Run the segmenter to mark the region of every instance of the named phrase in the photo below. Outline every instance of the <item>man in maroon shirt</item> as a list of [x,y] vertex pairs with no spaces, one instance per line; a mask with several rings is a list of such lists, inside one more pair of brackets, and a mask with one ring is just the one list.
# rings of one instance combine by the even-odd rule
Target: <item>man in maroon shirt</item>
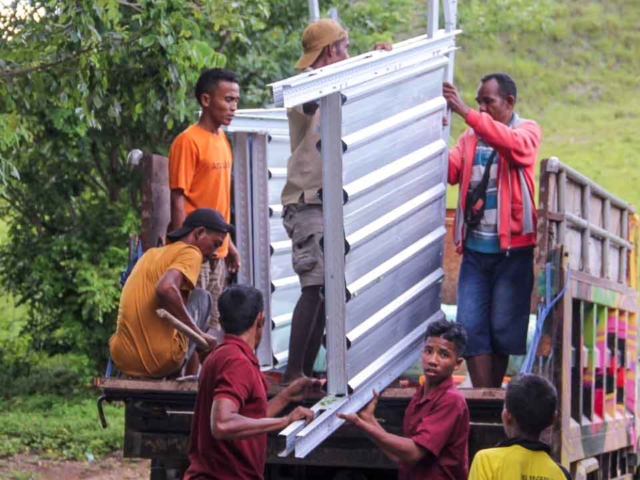
[[375,391],[373,400],[358,414],[338,414],[342,418],[361,428],[383,452],[399,466],[400,480],[455,480],[466,479],[468,474],[468,454],[469,414],[465,399],[453,384],[452,374],[462,364],[462,357],[466,344],[466,334],[461,324],[443,320],[433,322],[427,327],[425,344],[421,359],[425,377],[424,386],[418,389],[405,412],[403,427],[404,436],[393,435],[385,431],[375,418],[375,407],[379,396]]
[[304,419],[308,422],[313,419],[313,411],[300,406],[284,417],[275,418],[290,402],[302,400],[308,389],[320,382],[306,378],[295,381],[270,401],[267,401],[267,382],[260,370],[258,360],[254,352],[261,340],[264,322],[264,304],[261,292],[251,286],[237,285],[226,290],[219,298],[220,322],[225,333],[224,342],[207,357],[200,373],[198,393],[191,432],[191,442],[189,454],[190,466],[185,474],[185,480],[205,479],[222,480],[262,480],[266,460],[267,432],[283,429],[294,421]]

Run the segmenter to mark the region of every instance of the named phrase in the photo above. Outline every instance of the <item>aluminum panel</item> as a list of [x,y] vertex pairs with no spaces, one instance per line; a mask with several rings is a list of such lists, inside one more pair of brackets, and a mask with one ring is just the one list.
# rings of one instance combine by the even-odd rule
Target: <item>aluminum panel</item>
[[426,278],[440,267],[442,263],[442,251],[444,239],[444,231],[436,230],[385,262],[378,267],[356,281],[346,285],[351,297],[347,304],[347,331],[351,332],[373,315],[402,295],[414,285]]
[[[440,96],[442,91],[442,80],[444,73],[444,66],[449,63],[447,57],[440,57],[430,64],[420,65],[420,70],[407,77],[405,72],[400,72],[396,75],[401,79],[391,88],[387,88],[386,78],[380,79],[376,82],[369,82],[356,89],[348,90],[344,92],[346,98],[343,109],[344,118],[343,127],[343,135],[348,136],[364,128],[410,110]],[[363,89],[374,83],[374,89]]]
[[[347,333],[348,347],[350,350],[364,342],[370,337],[372,333],[378,330],[395,316],[402,312],[405,316],[408,314],[407,307],[415,303],[419,305],[422,310],[424,299],[429,298],[424,295],[426,291],[430,290],[443,280],[444,272],[442,268],[439,268],[415,284],[382,308],[374,313]],[[428,300],[427,307],[433,307],[431,300]]]
[[273,367],[273,358],[271,340],[271,304],[269,300],[270,274],[269,217],[269,211],[264,206],[263,202],[267,195],[268,185],[268,169],[266,156],[268,140],[266,133],[256,133],[250,135],[251,168],[252,208],[251,218],[252,222],[252,232],[253,256],[252,263],[253,283],[266,297],[264,309],[266,320],[263,332],[263,339],[257,350],[257,355],[260,361],[261,367]]
[[253,284],[253,267],[252,216],[250,161],[248,133],[236,133],[231,137],[234,144],[233,155],[234,199],[235,225],[235,243],[242,261],[243,265],[238,274],[238,283],[245,284]]
[[347,370],[348,378],[352,379],[370,364],[372,359],[378,358],[381,351],[385,351],[400,341],[424,321],[425,316],[430,316],[440,311],[440,286],[444,273],[440,268],[430,276],[430,288],[426,288],[422,293],[411,298],[411,301],[402,301],[405,299],[397,299],[385,307],[389,309],[397,308],[397,310],[386,317],[377,324],[377,328],[370,328],[365,340],[352,344],[348,351],[347,360]]
[[444,104],[439,100],[435,100],[443,108],[433,111],[429,114],[416,119],[413,123],[403,128],[394,130],[388,129],[382,131],[379,135],[374,137],[362,148],[348,148],[344,155],[344,184],[348,185],[375,170],[384,167],[393,161],[401,158],[442,139],[440,132],[442,128],[442,120],[444,112]]
[[[445,194],[445,188],[433,174],[439,174],[441,166],[436,169],[430,169],[428,174],[424,171],[430,166],[425,164],[425,167],[406,174],[406,182],[403,186],[401,182],[389,182],[381,192],[374,191],[352,203],[346,203],[345,230],[348,242],[352,248],[377,232],[384,230],[387,223],[397,221],[404,215],[413,213],[423,205],[432,202]],[[393,188],[395,183],[397,187]]]
[[321,69],[306,73],[272,84],[274,95],[275,105],[280,106],[291,107],[360,85],[376,78],[380,78],[395,72],[428,62],[435,58],[439,58],[447,54],[455,49],[455,35],[460,32],[440,32],[436,38],[428,38],[424,36],[394,45],[392,52],[379,51],[369,52]]
[[[455,7],[445,6],[448,33],[438,29],[438,15],[431,15],[431,38],[421,37],[397,44],[391,52],[373,52],[273,84],[276,104],[292,107],[313,100],[321,102],[321,154],[323,165],[323,187],[320,193],[323,203],[325,271],[327,374],[329,396],[314,407],[317,417],[310,425],[294,424],[281,433],[286,439],[285,455],[295,449],[297,457],[303,457],[342,423],[334,413],[358,410],[371,398],[371,387],[384,388],[419,356],[427,323],[443,316],[440,308],[445,212],[448,130],[443,128],[443,118],[448,114],[442,94],[442,80],[452,78],[455,43]],[[286,175],[286,137],[280,136],[269,145],[269,196],[271,256],[272,316],[274,355],[279,362],[285,361],[291,312],[300,292],[290,265],[291,244],[281,227],[279,197]]]
[[[441,184],[415,198],[413,202],[407,203],[386,215],[381,216],[378,220],[348,236],[347,240],[348,244],[353,249],[349,252],[345,275],[349,285],[356,284],[361,279],[379,266],[422,240],[426,235],[434,232],[444,221],[444,216],[441,212],[444,205],[444,189]],[[404,215],[396,218],[397,212],[401,210]],[[408,206],[415,207],[409,210]]]
[[271,109],[248,109],[236,111],[234,119],[230,125],[224,129],[231,133],[239,132],[248,133],[268,133],[272,135],[277,134],[288,136],[288,126],[285,108],[275,108]]
[[285,109],[243,110],[236,112],[236,116],[228,131],[233,133],[236,161],[234,167],[234,192],[236,213],[244,268],[241,274],[241,282],[253,284],[265,294],[265,311],[268,321],[265,334],[258,351],[261,366],[282,365],[287,359],[290,317],[299,295],[299,283],[291,265],[291,243],[282,225],[282,209],[280,203],[280,194],[286,174],[286,167],[290,152],[288,133],[288,123]]

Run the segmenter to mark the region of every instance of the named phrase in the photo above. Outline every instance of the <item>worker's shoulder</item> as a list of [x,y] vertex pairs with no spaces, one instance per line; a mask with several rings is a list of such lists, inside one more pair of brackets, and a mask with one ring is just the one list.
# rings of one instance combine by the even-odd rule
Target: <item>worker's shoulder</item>
[[514,478],[510,476],[518,472],[524,474],[529,478],[548,478],[552,480],[560,480],[571,479],[570,475],[564,467],[556,462],[549,454],[544,451],[536,450],[531,450],[519,444],[513,444],[491,448],[479,451],[474,458],[474,462],[478,462],[490,467],[494,471],[503,473],[497,478]]
[[440,401],[444,401],[448,402],[453,403],[466,409],[468,409],[466,399],[462,393],[455,385],[451,385],[443,394]]
[[207,140],[207,136],[205,131],[196,124],[192,124],[176,136],[172,143],[171,148],[172,149],[179,147],[183,148],[186,147],[197,147],[201,143]]
[[251,360],[242,347],[236,342],[232,342],[224,341],[207,357],[206,362],[221,368],[230,368],[235,367],[244,368],[252,364]]
[[175,241],[164,246],[156,248],[160,254],[172,256],[193,256],[202,259],[202,253],[199,248],[193,245],[188,244],[182,241]]
[[513,119],[513,128],[517,129],[521,128],[528,129],[542,130],[538,123],[534,120],[517,116]]

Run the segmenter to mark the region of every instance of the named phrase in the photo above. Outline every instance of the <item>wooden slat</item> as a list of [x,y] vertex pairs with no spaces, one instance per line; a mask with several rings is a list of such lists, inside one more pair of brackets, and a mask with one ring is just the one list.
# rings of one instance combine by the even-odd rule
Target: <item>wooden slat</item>
[[113,391],[128,391],[134,393],[196,393],[198,384],[197,381],[190,381],[180,382],[173,380],[130,379],[112,378],[99,377],[94,379],[93,383],[95,387],[102,389],[108,392]]

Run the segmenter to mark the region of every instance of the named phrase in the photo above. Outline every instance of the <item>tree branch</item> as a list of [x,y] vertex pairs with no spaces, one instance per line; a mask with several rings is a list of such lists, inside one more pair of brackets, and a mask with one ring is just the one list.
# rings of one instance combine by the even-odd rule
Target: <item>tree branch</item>
[[0,78],[8,78],[27,74],[43,70],[57,66],[61,64],[76,60],[89,51],[97,47],[89,47],[81,50],[75,54],[71,56],[64,58],[54,62],[46,63],[31,67],[19,68],[20,69],[8,70],[0,71]]
[[[42,235],[44,231],[44,227],[41,221],[38,216],[30,212],[27,212],[25,208],[21,207],[18,202],[17,202],[10,196],[3,192],[0,195],[9,205],[13,209],[18,212],[24,217],[28,219],[33,226],[37,231],[39,236],[43,236]],[[12,195],[19,196],[19,193],[9,185],[7,185],[7,190],[13,190]]]
[[118,2],[119,4],[133,9],[141,13],[143,13],[143,10],[140,4],[130,3],[124,0],[119,0]]
[[223,36],[221,44],[217,51],[218,53],[223,54],[230,39],[232,34],[231,30],[226,30]]

